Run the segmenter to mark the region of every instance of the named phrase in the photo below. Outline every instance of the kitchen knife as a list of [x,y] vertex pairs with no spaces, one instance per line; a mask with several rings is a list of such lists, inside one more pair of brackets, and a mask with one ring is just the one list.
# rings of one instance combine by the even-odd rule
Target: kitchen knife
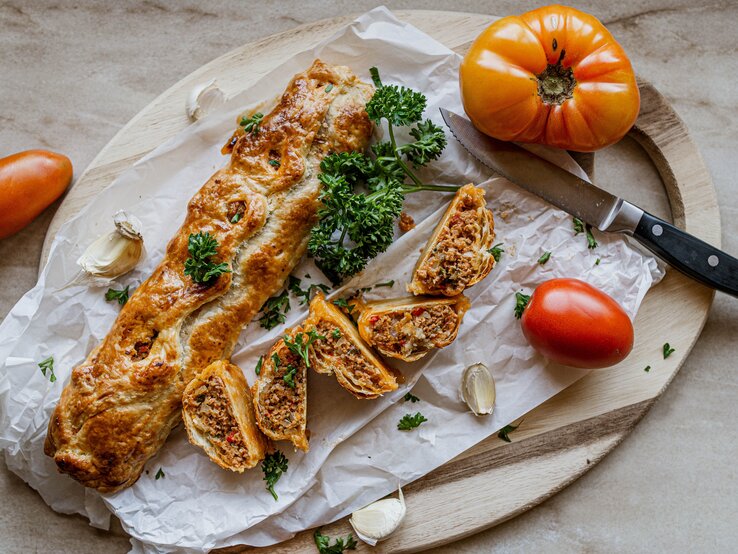
[[468,119],[441,108],[442,117],[454,136],[468,152],[485,165],[517,185],[604,232],[620,232],[630,235],[669,264],[694,279],[714,289],[738,296],[738,263],[737,259],[634,205],[591,184],[574,174],[512,143],[498,140],[479,132]]

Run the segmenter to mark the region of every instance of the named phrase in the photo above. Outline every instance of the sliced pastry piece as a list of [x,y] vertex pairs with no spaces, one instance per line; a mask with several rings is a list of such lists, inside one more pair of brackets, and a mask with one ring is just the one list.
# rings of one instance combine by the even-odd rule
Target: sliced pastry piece
[[202,448],[211,460],[223,468],[241,473],[246,469],[252,468],[266,456],[267,440],[256,425],[251,394],[246,380],[240,368],[226,361],[220,360],[209,365],[194,378],[185,389],[183,396],[183,420],[191,443]]
[[402,383],[402,375],[385,365],[363,341],[356,328],[346,315],[332,303],[326,301],[323,294],[319,292],[310,303],[310,314],[304,325],[308,329],[314,329],[319,336],[309,347],[309,359],[311,367],[318,373],[333,374],[341,386],[358,398],[363,399],[372,399],[398,388],[398,381]]
[[306,425],[307,399],[306,364],[307,356],[306,349],[301,346],[309,342],[309,336],[303,327],[298,326],[290,330],[274,344],[263,360],[258,378],[252,388],[256,421],[262,432],[269,438],[276,441],[283,440],[291,441],[295,447],[305,451],[309,449]]
[[483,189],[467,184],[459,189],[434,232],[416,265],[411,282],[406,289],[413,294],[419,294],[454,296],[463,292],[465,288],[472,286],[487,276],[494,266],[495,260],[489,250],[493,247],[494,235],[494,222],[492,213],[486,206]]
[[383,355],[411,362],[420,359],[434,348],[443,348],[455,340],[464,315],[471,305],[469,301],[463,294],[455,297],[432,297],[422,296],[392,299],[367,303],[358,320],[358,328],[362,338]]

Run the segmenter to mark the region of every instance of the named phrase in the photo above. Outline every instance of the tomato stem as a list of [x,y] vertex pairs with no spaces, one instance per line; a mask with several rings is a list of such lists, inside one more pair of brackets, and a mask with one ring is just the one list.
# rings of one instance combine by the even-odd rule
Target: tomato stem
[[571,67],[565,68],[562,63],[566,52],[563,48],[556,64],[549,64],[544,71],[537,75],[538,93],[544,103],[547,104],[560,105],[566,100],[572,97],[577,83],[573,71]]

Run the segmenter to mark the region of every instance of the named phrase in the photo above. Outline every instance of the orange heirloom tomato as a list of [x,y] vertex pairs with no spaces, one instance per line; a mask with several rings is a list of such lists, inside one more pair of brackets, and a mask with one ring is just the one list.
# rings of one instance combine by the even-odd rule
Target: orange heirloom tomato
[[32,150],[22,152],[0,159],[0,240],[23,229],[64,192],[71,181],[73,172],[71,161],[65,156],[51,152],[40,150]]
[[460,69],[461,95],[466,112],[478,130],[500,140],[538,143],[578,151],[593,151],[617,142],[626,134],[636,120],[640,105],[640,96],[631,64],[624,51],[605,27],[594,17],[570,7],[553,5],[498,20],[481,33],[465,56]]

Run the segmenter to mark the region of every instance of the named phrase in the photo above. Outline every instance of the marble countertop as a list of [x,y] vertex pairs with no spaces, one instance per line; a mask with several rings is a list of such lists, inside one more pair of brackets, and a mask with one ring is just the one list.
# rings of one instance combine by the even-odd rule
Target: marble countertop
[[[359,0],[248,1],[168,2],[164,0],[122,1],[2,0],[0,10],[0,157],[30,148],[47,148],[68,154],[79,176],[95,155],[123,125],[158,94],[201,65],[243,43],[314,20],[369,10],[378,2]],[[701,338],[674,381],[632,434],[597,466],[559,494],[517,518],[435,552],[723,552],[734,551],[738,536],[738,427],[736,423],[738,400],[738,300],[718,294]],[[738,21],[738,4],[733,0],[586,0],[575,4],[603,20],[628,52],[639,74],[651,81],[671,102],[690,128],[714,180],[722,217],[724,250],[738,254],[738,39],[732,22]],[[108,533],[91,528],[83,518],[55,514],[34,491],[0,464],[0,543],[4,552],[126,552],[130,544],[119,529]],[[13,305],[35,282],[43,237],[58,202],[25,230],[0,242],[0,317],[4,317]],[[386,2],[391,9],[447,9],[503,15],[535,8],[540,2],[505,0],[416,1]],[[639,203],[665,205],[662,192],[630,183]]]

